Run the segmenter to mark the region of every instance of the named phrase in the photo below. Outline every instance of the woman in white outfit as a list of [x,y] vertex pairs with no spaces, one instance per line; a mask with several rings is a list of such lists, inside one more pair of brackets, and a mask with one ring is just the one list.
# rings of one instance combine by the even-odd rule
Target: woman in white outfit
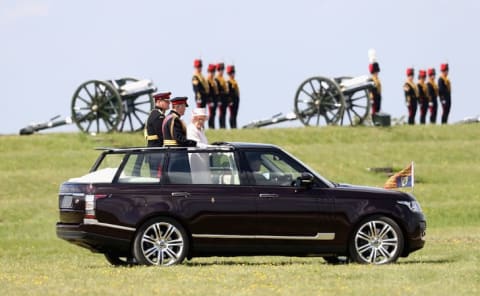
[[[204,124],[207,119],[206,110],[205,108],[195,108],[192,113],[191,123],[187,127],[187,139],[191,140],[195,140],[197,143],[197,147],[204,148],[208,145],[208,142],[205,133]],[[209,167],[209,159],[207,154],[201,153],[189,153],[189,158],[192,174],[192,184],[211,184],[212,182],[211,173]]]
[[208,142],[205,132],[204,124],[207,119],[206,108],[195,108],[192,113],[192,119],[191,123],[187,126],[187,138],[191,140],[195,140],[198,147],[207,146]]

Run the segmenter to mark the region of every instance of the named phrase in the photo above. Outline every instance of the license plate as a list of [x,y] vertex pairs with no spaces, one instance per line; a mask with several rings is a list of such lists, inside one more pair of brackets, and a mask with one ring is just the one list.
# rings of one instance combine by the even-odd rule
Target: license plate
[[70,195],[65,195],[67,196],[63,196],[61,203],[61,208],[72,208],[72,196]]

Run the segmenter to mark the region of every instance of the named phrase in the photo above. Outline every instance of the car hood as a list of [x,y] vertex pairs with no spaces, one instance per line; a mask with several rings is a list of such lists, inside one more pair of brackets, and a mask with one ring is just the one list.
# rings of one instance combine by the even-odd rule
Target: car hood
[[388,190],[383,188],[366,186],[356,185],[342,183],[340,184],[336,184],[335,190],[342,191],[346,193],[351,192],[355,192],[355,196],[369,198],[387,198],[407,200],[414,200],[415,198],[409,193],[404,192],[395,190]]

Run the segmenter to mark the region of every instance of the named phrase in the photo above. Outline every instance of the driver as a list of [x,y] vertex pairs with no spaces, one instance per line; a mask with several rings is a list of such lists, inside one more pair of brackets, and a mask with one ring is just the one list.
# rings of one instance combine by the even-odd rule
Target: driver
[[254,179],[256,184],[259,185],[269,185],[270,183],[269,181],[261,171],[262,162],[261,155],[262,154],[256,153],[247,153],[247,157],[250,168]]

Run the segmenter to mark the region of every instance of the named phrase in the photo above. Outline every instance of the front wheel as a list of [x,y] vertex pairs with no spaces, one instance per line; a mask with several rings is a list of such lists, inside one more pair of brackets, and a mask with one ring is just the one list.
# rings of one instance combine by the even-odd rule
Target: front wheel
[[140,228],[135,237],[134,246],[134,256],[139,264],[150,265],[171,266],[169,265],[179,264],[183,261],[187,253],[189,241],[186,232],[182,226],[175,220],[168,218],[155,218],[148,221]]
[[103,254],[106,256],[105,257],[109,263],[115,266],[131,266],[136,265],[136,262],[134,258],[130,257],[126,257],[120,256],[114,253],[107,252],[107,253]]
[[364,264],[375,264],[377,265],[395,262],[403,251],[404,241],[403,233],[396,222],[389,218],[381,216],[369,218],[363,221],[356,227],[350,242],[350,254],[353,261]]

